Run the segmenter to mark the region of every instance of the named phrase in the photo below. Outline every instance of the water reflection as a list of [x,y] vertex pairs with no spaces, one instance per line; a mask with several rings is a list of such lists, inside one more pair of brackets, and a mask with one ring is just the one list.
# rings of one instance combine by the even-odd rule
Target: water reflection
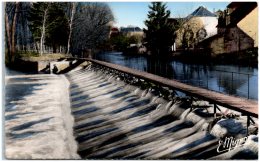
[[167,59],[169,60],[161,60],[149,57],[143,56],[134,56],[124,55],[121,53],[101,53],[94,56],[94,58],[100,60],[109,62],[129,67],[135,69],[155,74],[164,77],[181,81],[181,82],[193,85],[228,94],[239,96],[256,100],[258,99],[258,69],[250,67],[242,67],[231,65],[202,65],[186,64],[178,61]]

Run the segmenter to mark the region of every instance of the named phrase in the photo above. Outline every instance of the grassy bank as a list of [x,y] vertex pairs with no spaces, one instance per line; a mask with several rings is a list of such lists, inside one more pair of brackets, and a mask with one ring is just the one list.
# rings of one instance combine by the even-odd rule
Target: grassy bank
[[41,55],[37,54],[38,55],[25,54],[21,55],[20,59],[27,61],[48,61],[55,60],[67,57],[70,57],[70,55],[69,55],[58,53],[53,54],[55,53],[51,54],[45,54]]
[[9,62],[8,60],[8,56],[6,55],[5,65],[9,68],[14,70],[26,72],[33,73],[38,73],[38,61],[49,61],[56,60],[67,57],[70,57],[70,55],[62,54],[61,53],[45,54],[41,55],[37,53],[33,52],[26,52],[28,53],[21,52],[17,52],[15,56],[16,56],[14,62]]

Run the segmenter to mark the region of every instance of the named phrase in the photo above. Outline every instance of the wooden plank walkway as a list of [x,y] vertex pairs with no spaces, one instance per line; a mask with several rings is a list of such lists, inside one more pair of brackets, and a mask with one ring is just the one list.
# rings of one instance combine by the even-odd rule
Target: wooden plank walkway
[[[87,58],[86,58],[82,60],[85,60],[106,67],[125,73],[156,83],[158,83],[161,85],[167,86],[187,94],[205,100],[209,101],[221,106],[240,112],[245,115],[246,115],[258,118],[258,103],[259,102],[250,100],[243,98],[227,95],[209,90],[206,89],[193,86],[182,83],[173,79],[169,79],[145,72],[129,68],[119,65],[101,61],[96,60]],[[74,59],[78,59],[80,58],[76,58]]]

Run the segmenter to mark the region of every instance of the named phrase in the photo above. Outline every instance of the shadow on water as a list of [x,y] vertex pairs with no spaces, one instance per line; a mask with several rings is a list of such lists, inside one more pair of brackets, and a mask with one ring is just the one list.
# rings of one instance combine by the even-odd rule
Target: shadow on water
[[115,127],[111,127],[113,128],[109,128],[98,131],[94,131],[88,134],[84,135],[77,136],[76,139],[79,143],[83,142],[95,137],[108,133],[119,129]]
[[32,95],[34,90],[39,89],[40,86],[48,84],[46,83],[42,83],[36,84],[38,83],[26,84],[21,84],[17,83],[13,84],[13,83],[11,84],[7,84],[5,87],[5,111],[7,112],[15,110],[16,103],[13,102],[16,101],[23,100],[26,96],[31,95]]
[[[140,142],[134,142],[136,143],[132,143],[128,144],[118,147],[112,149],[104,153],[97,155],[88,157],[88,158],[93,159],[110,159],[106,157],[109,156],[111,154],[122,151],[127,149],[132,148],[136,146],[140,145]],[[85,155],[86,151],[82,151],[81,153],[80,151],[80,155]],[[118,158],[118,159],[122,157],[112,157],[114,158],[112,159],[116,159]]]
[[192,122],[186,121],[182,123],[172,127],[165,130],[164,133],[175,132],[176,132],[182,129],[186,128],[190,128],[194,126],[194,124]]
[[236,154],[231,157],[232,160],[236,159],[240,159],[253,160],[258,159],[257,153],[256,155],[252,150],[248,149],[246,149],[241,151],[240,151],[236,153]]
[[164,116],[151,123],[138,127],[132,130],[132,132],[137,133],[138,133],[152,129],[156,127],[160,127],[160,126],[168,124],[178,119],[176,118],[178,117],[175,117],[171,115],[168,115]]
[[154,105],[149,106],[144,109],[138,111],[129,116],[128,119],[132,118],[146,114],[147,114],[151,112],[156,109],[157,105],[154,104]]
[[5,121],[11,120],[19,118],[19,116],[23,115],[32,114],[34,113],[32,112],[28,112],[24,113],[19,113],[8,115],[5,116]]
[[20,83],[24,82],[37,81],[43,80],[40,78],[11,78],[7,81],[12,82],[16,82],[17,83],[22,82]]
[[41,120],[32,121],[25,123],[22,124],[11,128],[12,131],[16,131],[23,130],[29,128],[34,125],[37,124],[48,121],[49,120],[54,117],[48,117],[50,118],[39,119]]
[[98,110],[98,108],[94,106],[90,107],[88,107],[88,108],[76,111],[75,110],[72,114],[76,116],[81,116],[85,114],[94,112]]
[[203,143],[216,139],[216,137],[212,135],[208,134],[208,135],[196,140],[197,141],[194,141],[176,150],[171,153],[171,154],[175,155],[173,154],[177,154],[185,150],[188,150],[194,147],[202,144]]
[[145,99],[147,100],[136,101],[138,102],[133,102],[129,104],[126,106],[120,108],[111,112],[110,114],[116,114],[126,110],[134,108],[139,106],[143,106],[149,103],[150,101],[150,99]]
[[75,129],[78,130],[76,129],[88,128],[90,126],[94,126],[102,123],[106,121],[107,120],[101,119],[99,119],[97,120],[85,123],[75,126],[74,125],[74,129]]
[[170,60],[161,60],[154,58],[150,57],[152,58],[147,59],[147,63],[145,67],[144,65],[144,71],[164,77],[169,78],[174,78],[176,75],[175,71],[172,67],[171,62]]
[[44,131],[26,131],[28,132],[20,133],[13,133],[7,134],[7,136],[11,136],[12,139],[18,139],[27,138],[32,136],[43,132]]

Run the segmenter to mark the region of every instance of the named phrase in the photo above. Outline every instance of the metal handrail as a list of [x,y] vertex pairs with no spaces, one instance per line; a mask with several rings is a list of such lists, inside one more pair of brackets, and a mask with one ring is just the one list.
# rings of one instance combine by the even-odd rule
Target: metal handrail
[[253,76],[257,76],[259,75],[245,73],[235,72],[231,71],[219,70],[213,70],[216,71],[223,72],[237,74],[248,75]]

